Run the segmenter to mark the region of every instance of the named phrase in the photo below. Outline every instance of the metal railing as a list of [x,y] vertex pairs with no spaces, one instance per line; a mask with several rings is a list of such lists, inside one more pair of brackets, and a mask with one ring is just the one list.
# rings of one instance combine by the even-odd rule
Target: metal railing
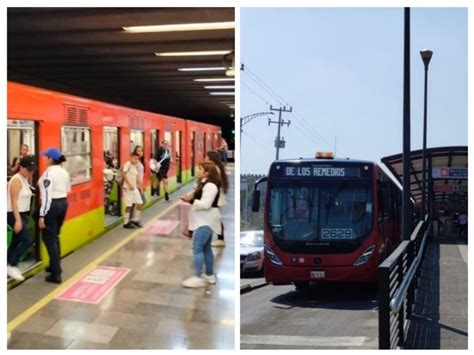
[[420,271],[425,252],[426,243],[429,235],[431,221],[426,214],[424,221],[420,221],[412,233],[409,241],[403,241],[395,250],[378,268],[379,288],[378,300],[379,302],[379,349],[388,349],[403,348],[408,328],[410,324],[410,317],[412,313],[415,297],[415,293],[418,286]]

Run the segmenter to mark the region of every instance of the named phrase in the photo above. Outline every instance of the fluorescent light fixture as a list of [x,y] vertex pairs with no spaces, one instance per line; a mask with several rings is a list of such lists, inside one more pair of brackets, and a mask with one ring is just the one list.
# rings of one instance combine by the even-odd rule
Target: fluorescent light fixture
[[161,32],[191,31],[208,30],[212,30],[235,29],[235,22],[209,22],[207,23],[200,23],[178,24],[158,25],[138,26],[122,27],[123,30],[130,33],[138,33]]
[[210,92],[209,94],[211,95],[222,96],[235,96],[235,92]]
[[235,86],[233,85],[213,85],[209,86],[204,86],[205,89],[235,89]]
[[231,81],[235,81],[235,78],[200,78],[196,79],[193,79],[194,81],[199,82],[222,82]]
[[228,68],[224,67],[194,67],[189,68],[179,68],[178,71],[224,71]]
[[157,56],[163,56],[167,57],[172,56],[208,56],[219,55],[223,55],[227,54],[231,52],[231,50],[211,50],[209,51],[198,51],[178,52],[155,52],[156,57]]

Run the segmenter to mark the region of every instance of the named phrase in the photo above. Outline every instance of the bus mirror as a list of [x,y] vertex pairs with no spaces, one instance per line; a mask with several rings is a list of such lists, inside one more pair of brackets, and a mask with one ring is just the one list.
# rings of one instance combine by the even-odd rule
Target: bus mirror
[[254,190],[253,194],[252,207],[252,211],[255,212],[259,212],[260,204],[260,190]]

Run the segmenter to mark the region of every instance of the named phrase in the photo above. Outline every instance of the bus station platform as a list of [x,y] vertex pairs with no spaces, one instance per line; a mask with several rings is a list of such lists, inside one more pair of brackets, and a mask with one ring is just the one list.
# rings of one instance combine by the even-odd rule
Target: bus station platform
[[408,349],[468,349],[468,275],[467,264],[468,258],[468,247],[466,242],[457,240],[455,235],[442,238],[436,237],[430,241],[427,247],[424,263],[421,270],[420,286],[417,295],[405,346]]
[[[234,229],[234,187],[232,182],[227,197],[227,203],[222,210],[226,247],[213,249],[214,257],[214,271],[217,276],[217,283],[204,288],[188,289],[181,286],[182,280],[193,275],[192,241],[180,234],[179,197],[191,189],[191,184],[171,194],[171,202],[160,201],[142,213],[143,228],[132,230],[124,229],[121,225],[63,259],[63,283],[58,286],[44,281],[46,273],[42,272],[27,280],[8,292],[8,349],[234,349],[235,308]],[[227,166],[229,181],[233,182],[234,166]]]

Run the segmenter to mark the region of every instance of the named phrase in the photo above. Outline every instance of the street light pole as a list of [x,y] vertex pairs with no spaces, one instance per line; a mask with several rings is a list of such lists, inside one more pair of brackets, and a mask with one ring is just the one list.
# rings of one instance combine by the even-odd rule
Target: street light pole
[[404,77],[403,81],[404,85],[403,90],[403,175],[402,216],[402,240],[410,240],[411,228],[412,224],[411,219],[410,185],[411,176],[410,171],[411,154],[410,147],[410,8],[404,8]]
[[427,177],[426,166],[426,156],[427,130],[427,92],[428,74],[428,70],[429,64],[433,54],[432,50],[428,50],[419,51],[424,64],[425,73],[424,80],[424,113],[423,136],[422,164],[422,219],[424,220],[426,212],[427,207],[426,184]]

